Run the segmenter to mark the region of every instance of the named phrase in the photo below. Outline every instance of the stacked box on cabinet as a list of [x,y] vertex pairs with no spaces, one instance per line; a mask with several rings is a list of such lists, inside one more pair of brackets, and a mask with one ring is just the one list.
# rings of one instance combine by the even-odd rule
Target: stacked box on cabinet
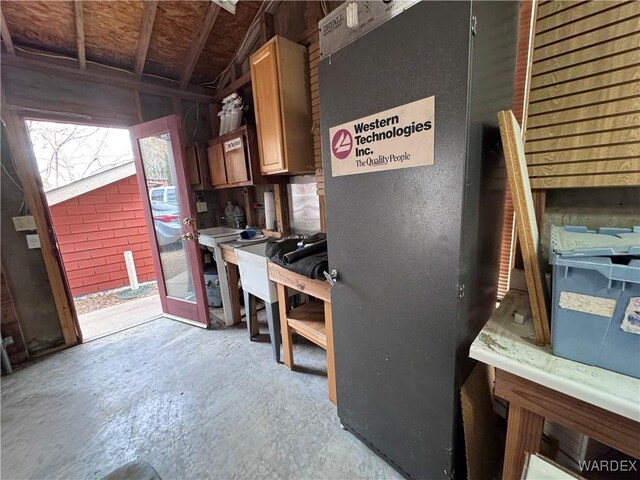
[[552,347],[555,355],[640,378],[640,226],[632,229],[602,228],[596,233],[584,227],[552,227],[552,251],[549,261],[553,266],[552,332]]

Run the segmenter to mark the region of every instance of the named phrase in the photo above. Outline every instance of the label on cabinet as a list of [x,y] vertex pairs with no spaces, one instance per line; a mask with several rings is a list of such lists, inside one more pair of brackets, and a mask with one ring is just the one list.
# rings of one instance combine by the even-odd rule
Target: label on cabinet
[[224,142],[224,151],[227,152],[241,148],[243,144],[242,139],[242,137],[238,137],[231,140]]
[[435,96],[427,98],[403,105],[330,128],[331,156],[332,176],[339,176],[432,165],[434,164]]

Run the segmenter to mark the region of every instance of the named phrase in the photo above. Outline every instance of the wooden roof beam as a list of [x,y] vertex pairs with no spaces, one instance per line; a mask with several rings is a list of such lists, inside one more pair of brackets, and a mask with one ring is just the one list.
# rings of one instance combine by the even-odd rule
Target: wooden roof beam
[[178,97],[195,101],[211,102],[214,93],[210,90],[190,86],[188,89],[179,89],[179,83],[171,80],[143,76],[141,80],[136,79],[134,73],[115,70],[101,65],[89,63],[85,70],[78,69],[74,60],[61,58],[42,60],[37,50],[26,49],[18,55],[10,55],[3,52],[0,56],[2,68],[18,68],[39,71],[81,80],[90,81],[137,90],[143,93],[172,97]]
[[144,1],[144,10],[142,18],[139,36],[137,44],[134,65],[134,73],[137,79],[141,78],[143,72],[149,46],[158,4],[158,0]]
[[11,36],[8,27],[0,6],[0,31],[2,40],[8,53],[15,56],[15,50]]
[[199,32],[197,38],[187,56],[187,60],[181,77],[180,88],[184,90],[187,86],[209,35],[219,13],[221,7],[217,4],[211,3],[208,8],[203,23]]
[[74,0],[74,11],[76,34],[77,51],[79,68],[82,70],[86,70],[86,63],[85,40],[83,16],[83,0]]

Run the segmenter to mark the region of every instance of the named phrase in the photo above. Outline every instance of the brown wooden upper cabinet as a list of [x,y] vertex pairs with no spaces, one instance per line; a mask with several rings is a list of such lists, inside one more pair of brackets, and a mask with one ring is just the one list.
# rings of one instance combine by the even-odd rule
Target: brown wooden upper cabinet
[[209,141],[207,152],[208,169],[210,184],[213,188],[223,188],[249,186],[263,182],[258,161],[255,130],[247,126],[243,126],[239,129]]
[[190,183],[193,190],[202,190],[210,188],[207,165],[206,145],[198,144],[186,147],[184,158],[187,168]]
[[263,174],[286,174],[312,172],[314,168],[313,137],[311,130],[311,99],[307,48],[278,36],[275,36],[251,56],[251,77],[260,156],[260,167]]

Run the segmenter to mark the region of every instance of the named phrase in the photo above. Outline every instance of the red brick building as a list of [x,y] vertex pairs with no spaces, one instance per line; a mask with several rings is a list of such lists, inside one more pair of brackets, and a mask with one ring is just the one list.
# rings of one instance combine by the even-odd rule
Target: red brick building
[[129,285],[123,252],[128,250],[133,252],[139,282],[154,280],[155,276],[148,235],[133,163],[129,163],[47,192],[54,227],[73,297]]

